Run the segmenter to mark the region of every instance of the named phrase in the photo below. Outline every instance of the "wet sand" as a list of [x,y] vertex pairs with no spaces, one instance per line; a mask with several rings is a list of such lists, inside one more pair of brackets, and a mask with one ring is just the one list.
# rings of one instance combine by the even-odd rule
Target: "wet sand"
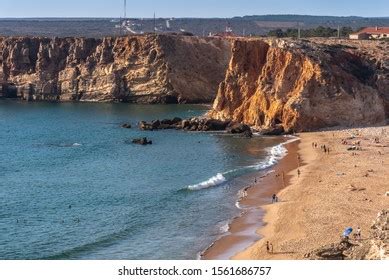
[[[289,181],[292,177],[291,171],[296,170],[299,164],[298,157],[297,153],[299,140],[291,143],[284,144],[288,151],[287,155],[280,160],[277,165],[268,170],[250,175],[250,179],[253,183],[245,189],[246,195],[239,201],[239,205],[242,209],[242,214],[231,222],[229,230],[229,234],[224,236],[219,239],[202,254],[202,259],[227,259],[231,258],[240,251],[248,247],[255,242],[261,237],[257,234],[258,227],[263,226],[262,222],[265,212],[262,206],[270,204],[272,195],[277,193],[284,187],[288,185]],[[254,182],[256,178],[257,183]]]
[[[258,259],[303,259],[306,254],[324,245],[338,242],[345,227],[361,228],[362,238],[368,235],[371,224],[381,210],[389,207],[389,196],[385,196],[389,189],[389,127],[380,127],[331,131],[299,134],[300,141],[287,145],[288,154],[274,167],[275,171],[262,179],[253,187],[247,191],[247,197],[241,202],[242,206],[252,207],[231,223],[231,234],[220,239],[204,253],[203,259],[243,259],[247,260]],[[271,205],[271,194],[277,192],[280,202]],[[266,241],[273,244],[273,253],[266,252]],[[297,154],[301,158],[300,176],[297,175]],[[276,176],[282,169],[285,173],[285,184],[281,178]],[[323,145],[330,148],[330,154],[326,153],[319,147]],[[347,149],[354,146],[359,150],[349,151]],[[318,144],[317,148],[312,147],[313,142]]]

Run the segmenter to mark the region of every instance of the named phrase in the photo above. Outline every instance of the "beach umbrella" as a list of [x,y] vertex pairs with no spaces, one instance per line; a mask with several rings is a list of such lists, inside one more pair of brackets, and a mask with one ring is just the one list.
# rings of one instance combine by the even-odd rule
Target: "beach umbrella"
[[353,229],[350,227],[349,227],[345,229],[343,233],[343,236],[346,237],[347,237],[352,233]]

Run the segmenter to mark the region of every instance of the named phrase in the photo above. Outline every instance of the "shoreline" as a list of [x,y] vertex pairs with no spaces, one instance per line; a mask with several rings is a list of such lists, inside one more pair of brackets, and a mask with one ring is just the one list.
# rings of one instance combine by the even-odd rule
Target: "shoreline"
[[[249,260],[260,259],[280,260],[284,259],[293,260],[304,259],[312,257],[311,252],[333,243],[339,243],[342,232],[346,227],[361,228],[362,240],[367,240],[372,237],[371,225],[381,211],[388,208],[389,198],[385,193],[389,190],[386,182],[389,175],[389,126],[377,127],[357,128],[309,133],[303,133],[299,135],[298,152],[304,164],[299,168],[302,175],[298,176],[296,172],[291,174],[289,184],[277,193],[282,203],[261,206],[265,210],[264,220],[265,225],[256,230],[262,238],[247,248],[234,255],[231,259],[240,260]],[[274,253],[269,253],[266,249],[267,240],[274,245]],[[320,145],[325,145],[330,148],[331,153],[325,153],[321,150]],[[355,152],[347,150],[357,144],[359,149]],[[318,148],[311,147],[313,142],[318,143]],[[360,259],[365,257],[355,257]]]
[[[222,259],[229,259],[258,241],[261,237],[257,232],[258,226],[263,227],[264,225],[263,218],[265,214],[263,207],[271,202],[271,198],[272,194],[276,194],[282,189],[288,185],[291,176],[289,173],[297,169],[299,165],[304,163],[298,163],[298,145],[301,141],[298,137],[289,139],[282,143],[273,147],[281,146],[286,149],[286,153],[276,164],[265,170],[261,170],[248,175],[247,179],[257,183],[250,184],[239,191],[239,198],[236,203],[237,208],[241,210],[240,215],[233,217],[228,224],[228,229],[227,233],[221,236],[200,254],[199,258],[203,260]],[[282,181],[281,173],[285,173]]]
[[[247,192],[241,201],[243,208],[242,214],[232,220],[228,234],[221,237],[202,253],[202,260],[222,259],[245,260],[297,260],[312,257],[310,253],[318,249],[340,241],[340,236],[346,227],[361,228],[363,241],[372,237],[370,226],[380,212],[388,207],[389,200],[387,182],[389,175],[389,125],[381,127],[372,127],[331,130],[309,133],[300,133],[298,141],[284,145],[289,152],[272,167],[266,171],[257,172],[253,177],[261,178],[255,186],[251,186],[241,190]],[[277,194],[279,202],[274,204],[270,202],[272,193]],[[273,245],[274,252],[267,252],[266,245],[267,240]],[[284,184],[277,175],[282,169],[285,173]],[[322,144],[330,148],[331,153],[323,153]],[[353,152],[348,149],[358,144],[358,152]],[[314,148],[311,143],[317,143],[318,147]],[[298,176],[297,168],[302,172]]]

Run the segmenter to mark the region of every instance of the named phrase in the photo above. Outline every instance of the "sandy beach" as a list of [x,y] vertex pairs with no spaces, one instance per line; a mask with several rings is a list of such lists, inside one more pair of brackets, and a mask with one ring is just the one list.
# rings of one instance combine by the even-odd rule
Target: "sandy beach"
[[[232,259],[302,259],[310,252],[324,245],[339,242],[343,231],[346,227],[361,228],[362,239],[370,235],[370,226],[380,211],[389,207],[389,198],[386,194],[389,190],[387,182],[389,175],[389,127],[376,127],[372,128],[350,129],[300,134],[298,142],[286,145],[289,154],[275,166],[274,171],[259,180],[256,185],[247,190],[247,196],[241,203],[252,208],[233,221],[230,228],[231,234],[216,241],[214,245],[205,252],[203,259],[213,259],[222,258],[223,253],[237,246],[242,240],[252,238],[247,234],[247,227],[253,226],[256,219],[257,229],[257,241],[253,242],[248,248],[234,255]],[[277,193],[280,202],[271,204],[271,192]],[[270,242],[273,246],[273,253],[267,252],[266,242]],[[264,210],[264,216],[252,217],[254,213],[262,213],[259,209]],[[323,144],[330,150],[328,154],[322,148]],[[317,143],[317,148],[313,147],[312,143]],[[279,175],[284,172],[284,179]],[[347,150],[353,147],[357,150]]]
[[209,248],[202,254],[202,259],[227,259],[232,257],[243,248],[247,247],[259,240],[260,236],[257,233],[258,226],[263,226],[262,222],[265,212],[262,206],[268,205],[272,199],[272,195],[278,192],[289,184],[292,177],[293,171],[299,166],[298,155],[298,145],[300,141],[297,137],[296,141],[283,145],[289,152],[270,170],[262,171],[251,175],[245,180],[253,182],[246,189],[242,190],[245,193],[238,203],[242,210],[242,214],[234,219],[229,226],[229,234],[221,237]]

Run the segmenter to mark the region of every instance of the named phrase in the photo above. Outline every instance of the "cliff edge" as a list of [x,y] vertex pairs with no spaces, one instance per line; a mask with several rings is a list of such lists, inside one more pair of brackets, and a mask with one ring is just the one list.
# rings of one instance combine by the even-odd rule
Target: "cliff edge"
[[233,42],[231,58],[225,79],[220,85],[217,96],[209,117],[224,120],[228,119],[250,125],[260,129],[277,129],[277,131],[293,132],[310,131],[326,127],[368,125],[383,123],[389,115],[389,47],[387,42],[352,42],[348,40],[309,40],[251,39],[238,39]]
[[148,103],[184,103],[213,102],[219,83],[223,80],[230,56],[231,42],[216,38],[203,38],[188,36],[162,35],[147,35],[96,39],[88,38],[0,37],[0,81],[3,97],[17,97],[27,100],[90,101],[118,101]]

